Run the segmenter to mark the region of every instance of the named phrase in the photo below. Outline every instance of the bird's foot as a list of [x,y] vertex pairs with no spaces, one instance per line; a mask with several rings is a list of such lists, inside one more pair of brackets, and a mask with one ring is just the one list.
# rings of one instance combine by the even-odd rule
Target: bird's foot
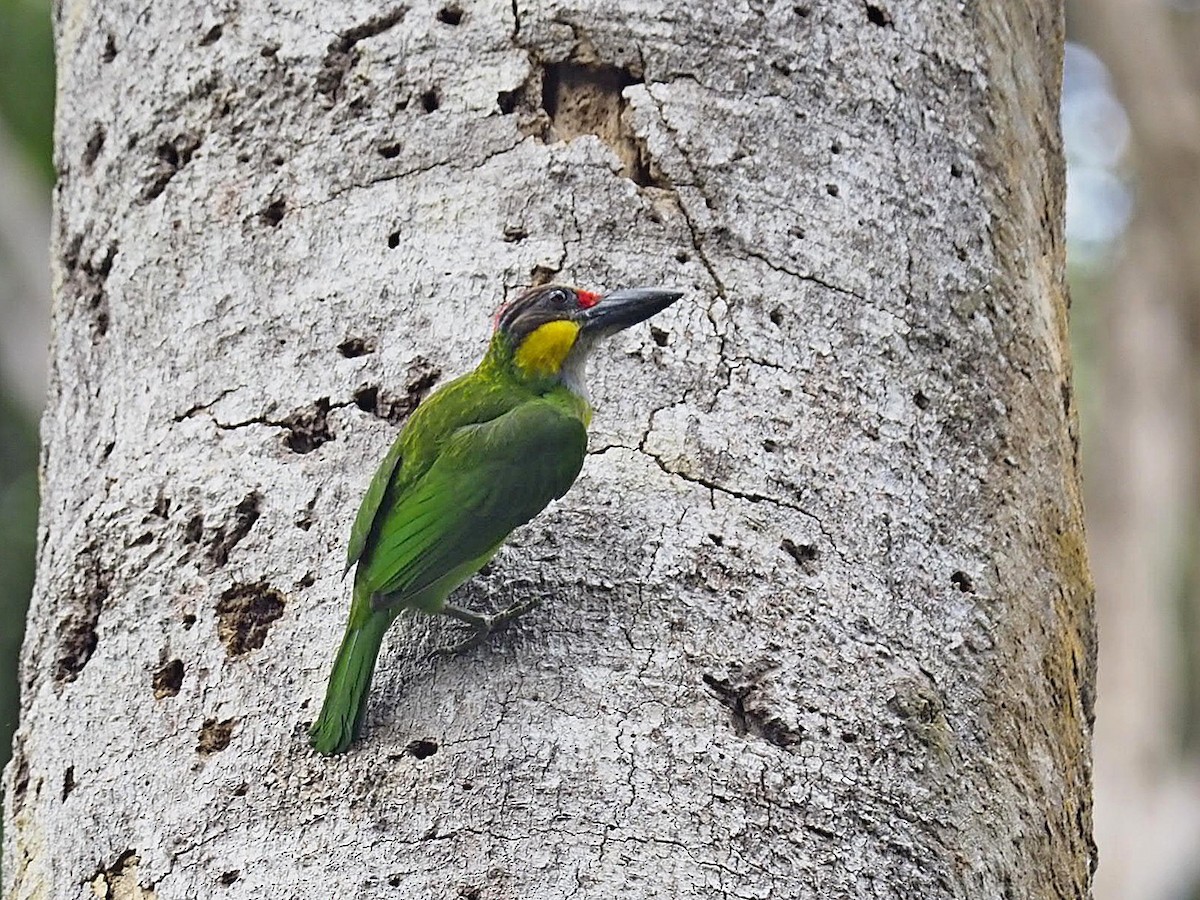
[[447,604],[443,609],[443,613],[468,625],[474,629],[474,634],[460,643],[436,652],[437,656],[451,656],[477,647],[490,636],[503,630],[519,617],[541,605],[541,598],[535,598],[509,607],[491,616],[484,615]]

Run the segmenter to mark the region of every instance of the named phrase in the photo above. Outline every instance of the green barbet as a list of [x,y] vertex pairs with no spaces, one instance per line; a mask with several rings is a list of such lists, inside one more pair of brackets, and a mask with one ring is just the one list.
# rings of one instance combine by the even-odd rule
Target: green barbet
[[533,288],[499,310],[488,350],[476,369],[439,389],[415,410],[382,462],[364,496],[350,534],[346,570],[357,563],[348,627],[335,661],[322,711],[310,731],[311,744],[321,754],[343,753],[355,739],[362,723],[366,697],[385,632],[398,615],[407,610],[450,615],[473,628],[473,645],[531,607],[528,603],[488,617],[446,603],[449,594],[490,560],[510,533],[567,491],[580,472],[586,449],[586,429],[592,413],[584,384],[586,359],[596,341],[659,313],[682,296],[680,292],[650,288],[624,289],[603,296],[553,283]]

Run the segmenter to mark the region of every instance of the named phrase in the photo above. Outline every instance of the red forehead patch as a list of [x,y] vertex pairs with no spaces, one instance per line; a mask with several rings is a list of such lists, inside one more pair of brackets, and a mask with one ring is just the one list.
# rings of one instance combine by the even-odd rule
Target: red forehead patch
[[585,309],[590,308],[597,304],[601,298],[598,294],[582,290],[577,290],[576,293],[580,306]]

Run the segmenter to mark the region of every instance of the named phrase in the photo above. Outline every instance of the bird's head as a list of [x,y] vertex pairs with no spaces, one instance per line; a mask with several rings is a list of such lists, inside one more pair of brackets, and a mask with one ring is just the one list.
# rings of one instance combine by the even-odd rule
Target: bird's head
[[501,338],[512,354],[511,360],[524,376],[535,378],[560,378],[576,389],[582,389],[582,369],[587,353],[597,340],[645,320],[669,306],[682,296],[682,292],[653,288],[621,289],[602,295],[559,284],[547,284],[531,288],[500,309],[495,318],[495,338]]

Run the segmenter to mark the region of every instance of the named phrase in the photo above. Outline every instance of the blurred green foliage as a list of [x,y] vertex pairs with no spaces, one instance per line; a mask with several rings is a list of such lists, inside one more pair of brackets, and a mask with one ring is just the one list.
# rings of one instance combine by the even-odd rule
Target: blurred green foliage
[[0,0],[0,118],[30,163],[42,172],[48,184],[53,182],[52,135],[55,84],[50,7],[49,0]]
[[[17,657],[23,633],[26,608],[33,584],[38,496],[36,413],[19,405],[0,375],[0,769],[7,763],[18,711]],[[33,169],[41,175],[48,191],[53,182],[52,141],[55,83],[50,0],[0,0],[0,126],[13,140]]]

